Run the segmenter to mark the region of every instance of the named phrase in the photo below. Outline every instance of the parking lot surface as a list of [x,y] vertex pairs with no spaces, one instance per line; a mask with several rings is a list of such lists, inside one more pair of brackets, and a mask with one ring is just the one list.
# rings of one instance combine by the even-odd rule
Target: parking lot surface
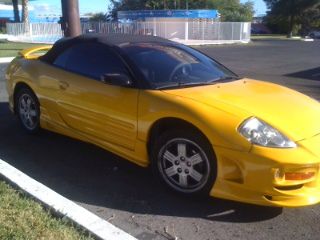
[[[37,135],[28,135],[20,127],[16,119],[8,110],[3,75],[6,64],[0,64],[0,158],[4,160],[44,184],[140,239],[182,239],[186,240],[229,239],[319,239],[320,233],[320,206],[290,209],[263,207],[212,198],[198,199],[182,197],[169,192],[157,184],[148,169],[143,169],[131,164],[124,160],[95,146],[52,133],[44,131]],[[246,45],[201,47],[197,48],[213,57],[242,76],[274,82],[293,88],[320,100],[320,41],[311,42],[291,41],[259,41]]]

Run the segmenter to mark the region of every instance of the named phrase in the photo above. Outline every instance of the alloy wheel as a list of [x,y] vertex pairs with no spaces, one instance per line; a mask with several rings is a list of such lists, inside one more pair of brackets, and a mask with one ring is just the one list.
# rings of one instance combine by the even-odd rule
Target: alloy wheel
[[22,123],[28,130],[34,130],[38,125],[38,115],[37,104],[33,97],[28,94],[29,93],[24,93],[19,97],[18,104],[19,115]]
[[176,138],[167,142],[161,149],[158,156],[158,167],[162,176],[167,183],[174,189],[180,192],[187,193],[197,192],[197,191],[202,189],[207,182],[209,176],[210,170],[210,166],[209,161],[205,153],[201,147],[196,143],[190,140],[182,138]]

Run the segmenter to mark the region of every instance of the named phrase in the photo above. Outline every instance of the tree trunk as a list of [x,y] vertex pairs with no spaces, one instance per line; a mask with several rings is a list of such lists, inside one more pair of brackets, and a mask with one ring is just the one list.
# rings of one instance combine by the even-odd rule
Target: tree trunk
[[19,10],[18,5],[18,0],[12,0],[13,9],[14,15],[14,22],[20,22]]
[[289,26],[288,33],[287,37],[290,38],[292,38],[293,34],[294,22],[294,16],[292,15],[290,15],[289,20]]
[[62,12],[62,29],[64,32],[64,36],[67,37],[73,37],[77,36],[81,34],[81,26],[79,12],[79,5],[78,0],[61,0]]
[[22,22],[27,24],[29,23],[29,19],[28,4],[28,0],[22,0]]

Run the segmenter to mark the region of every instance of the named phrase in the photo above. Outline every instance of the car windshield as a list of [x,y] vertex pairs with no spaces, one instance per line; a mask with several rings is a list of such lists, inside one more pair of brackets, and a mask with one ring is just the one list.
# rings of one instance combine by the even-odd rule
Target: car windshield
[[226,68],[208,57],[193,49],[182,45],[164,45],[157,43],[140,43],[136,44],[128,44],[121,47],[127,54],[131,60],[138,68],[152,87],[156,89],[169,88],[213,84],[219,81],[238,79],[236,75]]

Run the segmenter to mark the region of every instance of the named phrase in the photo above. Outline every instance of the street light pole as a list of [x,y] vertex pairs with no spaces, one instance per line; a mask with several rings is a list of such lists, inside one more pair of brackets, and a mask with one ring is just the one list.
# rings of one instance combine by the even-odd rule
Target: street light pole
[[78,0],[61,0],[62,12],[62,20],[61,25],[64,32],[64,36],[67,37],[73,37],[77,36],[81,34],[81,27],[80,22],[79,7]]

